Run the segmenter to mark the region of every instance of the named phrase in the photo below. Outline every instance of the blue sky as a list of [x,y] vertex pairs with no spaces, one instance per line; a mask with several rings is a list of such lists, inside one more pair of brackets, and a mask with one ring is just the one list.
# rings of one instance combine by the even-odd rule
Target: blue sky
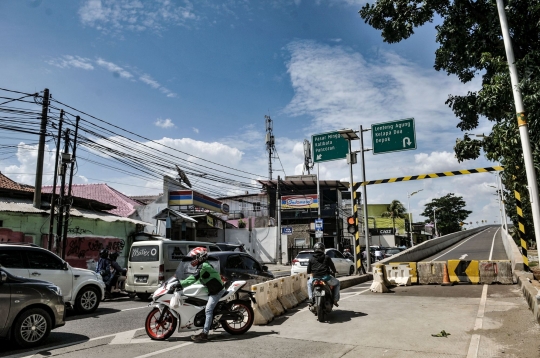
[[[185,156],[194,163],[211,162],[252,173],[263,179],[267,177],[268,170],[264,139],[266,114],[273,119],[279,161],[273,166],[288,175],[301,174],[303,159],[302,141],[317,133],[412,117],[416,120],[417,150],[376,156],[367,153],[366,168],[368,180],[495,165],[484,159],[457,164],[452,148],[460,133],[456,128],[457,121],[444,102],[449,94],[460,94],[479,88],[479,80],[463,85],[453,77],[434,70],[435,32],[432,23],[420,29],[407,41],[390,45],[383,42],[379,33],[364,23],[357,13],[365,1],[347,0],[204,1],[70,0],[2,0],[0,4],[0,87],[31,93],[49,88],[54,98],[118,126],[198,157]],[[473,214],[468,221],[498,221],[499,209],[493,195],[494,174],[478,174],[460,177],[373,186],[368,188],[368,202],[385,203],[397,198],[407,205],[407,192],[424,190],[411,198],[411,210],[417,219],[426,202],[451,192],[463,196]],[[158,193],[161,186],[159,181],[137,179],[80,161],[76,183],[107,182],[113,187],[129,195]],[[0,170],[14,180],[34,184],[35,149],[26,147],[11,156],[0,157]],[[320,164],[321,178],[349,180],[345,160]],[[34,137],[19,136],[8,139],[16,144],[36,142]],[[222,193],[235,194],[238,189],[216,185]],[[476,133],[489,133],[489,124],[482,121]],[[360,168],[358,164],[354,169],[355,180],[360,181]],[[48,157],[45,172],[52,173],[52,163]],[[46,174],[44,184],[52,184],[52,175]],[[366,135],[366,147],[372,142]]]

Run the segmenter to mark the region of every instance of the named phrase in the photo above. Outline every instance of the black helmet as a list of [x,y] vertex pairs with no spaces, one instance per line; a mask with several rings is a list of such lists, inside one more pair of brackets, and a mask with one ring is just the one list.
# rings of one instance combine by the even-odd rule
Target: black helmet
[[319,242],[317,243],[313,246],[314,251],[316,252],[320,252],[324,253],[325,251],[325,245],[323,243]]
[[106,249],[101,249],[99,255],[100,258],[104,259],[108,259],[109,257],[109,251]]
[[109,259],[112,261],[116,261],[119,255],[118,252],[114,251],[115,252],[111,252],[109,255]]

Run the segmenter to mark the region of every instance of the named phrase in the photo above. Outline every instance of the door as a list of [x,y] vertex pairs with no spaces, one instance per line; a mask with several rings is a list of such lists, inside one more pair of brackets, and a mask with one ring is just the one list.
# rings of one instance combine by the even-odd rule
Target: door
[[336,250],[334,250],[333,249],[335,258],[339,261],[341,268],[337,271],[342,275],[346,275],[349,273],[350,267],[350,262],[344,257],[342,253]]
[[[6,282],[0,282],[0,333],[4,329],[6,324],[7,318],[10,312],[11,297],[10,288],[10,283]],[[6,272],[0,271],[1,279],[7,276]]]
[[73,275],[70,265],[67,265],[67,270],[64,270],[64,262],[57,256],[45,250],[26,250],[30,278],[41,280],[48,281],[60,287],[65,301],[72,301]]
[[239,255],[230,255],[227,259],[225,266],[225,276],[232,281],[236,281],[240,280],[247,281],[251,285],[253,281],[248,274],[244,266],[243,258]]
[[263,275],[262,269],[259,263],[252,258],[248,256],[242,256],[243,263],[247,274],[250,278],[251,282],[248,282],[249,285],[246,285],[249,287],[254,284],[262,283],[262,282],[266,281]]
[[29,278],[29,271],[24,259],[24,254],[23,250],[0,249],[0,265],[13,275],[22,277]]

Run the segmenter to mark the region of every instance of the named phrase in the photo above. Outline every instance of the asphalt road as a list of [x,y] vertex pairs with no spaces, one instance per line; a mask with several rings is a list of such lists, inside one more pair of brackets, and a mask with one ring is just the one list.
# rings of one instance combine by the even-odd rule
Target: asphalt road
[[456,259],[467,260],[508,260],[502,241],[500,226],[493,226],[462,240],[451,247],[423,260],[423,262],[438,261],[444,261]]
[[[169,340],[161,342],[151,341],[143,330],[144,319],[149,310],[146,303],[137,299],[103,303],[93,316],[69,316],[66,326],[53,331],[46,345],[34,351],[18,350],[2,341],[0,357],[59,357],[65,358],[92,357],[116,357],[137,358],[186,356],[191,357],[216,356],[223,358],[251,357],[266,358],[284,357],[311,358],[315,356],[352,358],[357,357],[533,357],[538,356],[540,329],[515,285],[459,285],[447,287],[429,285],[392,288],[391,293],[379,294],[369,291],[371,281],[341,291],[340,307],[330,314],[329,322],[317,322],[314,315],[302,304],[264,326],[254,326],[243,336],[232,336],[222,331],[211,332],[211,341],[204,344],[193,344],[188,336],[193,333],[175,333]],[[447,337],[432,337],[442,330],[451,334]]]

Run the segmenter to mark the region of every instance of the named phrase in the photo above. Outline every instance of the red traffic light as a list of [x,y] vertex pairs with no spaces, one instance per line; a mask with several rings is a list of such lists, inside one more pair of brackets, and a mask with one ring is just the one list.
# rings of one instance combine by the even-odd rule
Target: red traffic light
[[347,224],[350,225],[355,225],[356,223],[356,218],[353,216],[351,216],[347,218]]

